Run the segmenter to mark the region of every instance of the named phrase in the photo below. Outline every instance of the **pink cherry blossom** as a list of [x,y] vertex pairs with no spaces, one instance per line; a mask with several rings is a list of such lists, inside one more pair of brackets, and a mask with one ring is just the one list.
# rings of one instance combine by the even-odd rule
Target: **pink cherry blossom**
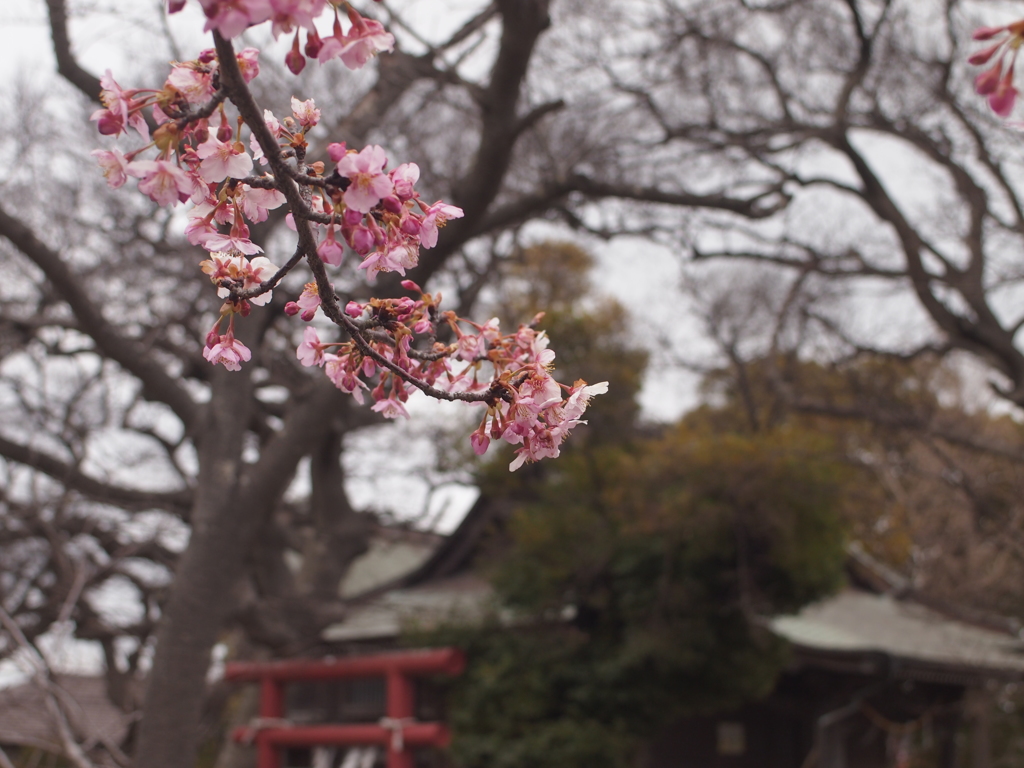
[[486,452],[490,442],[490,439],[482,428],[470,434],[470,439],[473,450],[476,455],[484,455]]
[[388,272],[395,271],[402,275],[406,274],[406,269],[415,266],[415,262],[410,260],[410,250],[403,245],[389,250],[381,250],[371,253],[360,263],[358,268],[367,270],[367,278],[373,280],[379,272]]
[[991,109],[1001,117],[1008,117],[1013,109],[1018,91],[1013,84],[1017,56],[1024,41],[1024,19],[1005,26],[996,28],[980,28],[974,32],[974,39],[983,41],[999,37],[995,43],[970,56],[968,62],[973,65],[984,65],[994,58],[994,64],[988,69],[977,76],[975,80],[975,89],[978,94],[986,96]]
[[348,356],[341,357],[329,354],[325,354],[325,372],[336,387],[342,391],[353,395],[354,399],[360,404],[364,403],[363,390],[369,391],[369,387],[357,376],[355,372],[348,369],[349,360]]
[[305,101],[300,101],[293,96],[291,99],[291,109],[296,120],[305,128],[310,128],[316,125],[319,121],[322,113],[316,107],[313,99],[309,99]]
[[195,68],[182,65],[172,67],[166,81],[167,85],[173,87],[191,105],[196,106],[204,103],[212,97],[214,91],[212,83],[212,73],[201,71]]
[[222,364],[227,370],[236,371],[241,370],[241,363],[251,359],[251,351],[230,333],[219,337],[214,346],[205,346],[203,353],[204,358],[213,364]]
[[203,30],[208,32],[215,29],[226,38],[238,37],[247,27],[264,22],[272,16],[272,10],[268,0],[199,0],[208,19]]
[[211,135],[207,141],[198,147],[196,154],[203,160],[198,169],[201,176],[207,182],[219,183],[229,177],[236,178],[245,178],[251,171],[253,167],[253,160],[244,150],[240,142],[223,142]]
[[245,225],[236,222],[228,235],[219,232],[204,239],[202,246],[210,251],[237,251],[246,255],[252,255],[262,252],[262,248],[249,240],[249,231]]
[[100,79],[101,88],[100,99],[104,106],[112,113],[120,117],[123,122],[128,122],[130,113],[133,106],[132,101],[136,91],[122,89],[112,76],[112,72],[108,69]]
[[348,207],[366,214],[386,195],[392,194],[393,186],[391,179],[382,172],[387,160],[384,149],[378,145],[366,146],[358,154],[348,153],[337,162],[337,170],[340,175],[348,178],[352,182],[343,194],[343,200]]
[[[380,22],[362,17],[356,10],[349,5],[349,17],[353,24],[341,47],[337,52],[345,65],[351,69],[358,69],[362,67],[374,56],[380,52],[391,52],[394,48],[395,38],[386,31]],[[320,58],[321,62],[326,59]]]
[[367,227],[357,226],[351,230],[349,242],[354,251],[359,254],[365,256],[374,248],[375,240],[373,233]]
[[268,219],[269,211],[277,208],[286,203],[286,198],[281,191],[251,187],[244,183],[240,188],[240,192],[236,195],[236,199],[243,213],[250,222],[258,223]]
[[327,0],[269,0],[273,11],[272,22],[272,32],[275,40],[283,33],[289,33],[296,27],[302,27],[308,30],[315,30],[314,19],[320,15],[324,9]]
[[334,226],[332,225],[327,228],[327,234],[325,238],[319,245],[317,249],[317,253],[324,262],[333,266],[340,266],[344,253],[344,247],[335,240],[334,231]]
[[415,195],[414,186],[420,176],[420,168],[414,163],[403,163],[394,169],[390,175],[394,185],[394,194],[402,201],[410,199]]
[[386,418],[390,419],[400,417],[409,418],[408,412],[402,403],[393,396],[379,401],[372,407],[373,411],[380,413]]
[[259,75],[259,61],[258,63],[259,50],[252,47],[248,47],[239,52],[236,57],[244,82],[249,83]]
[[141,179],[138,185],[139,190],[161,205],[174,205],[180,202],[181,196],[188,197],[192,192],[192,183],[185,172],[173,163],[165,159],[155,161],[138,161],[129,163],[126,169],[127,174]]
[[420,206],[424,209],[425,216],[420,228],[420,243],[425,248],[431,248],[437,245],[438,229],[444,226],[449,219],[455,219],[464,217],[464,211],[459,207],[443,203],[442,201],[438,201],[427,207]]
[[583,380],[577,380],[574,385],[562,409],[562,415],[567,420],[578,420],[588,406],[591,399],[594,395],[608,393],[608,381],[602,382],[587,386]]
[[308,322],[313,318],[321,303],[318,288],[315,282],[311,282],[306,284],[297,302],[289,302],[285,307],[285,312],[289,314],[300,314],[301,319]]
[[342,159],[347,153],[347,147],[345,142],[332,142],[327,146],[328,154],[332,162],[336,163]]
[[297,346],[296,355],[297,359],[301,362],[304,367],[310,367],[314,365],[323,366],[325,362],[324,355],[324,351],[327,345],[321,342],[315,328],[310,325],[305,328],[303,341]]
[[94,150],[89,154],[96,157],[110,188],[117,188],[123,186],[127,179],[127,170],[128,164],[122,152],[116,148],[112,151],[102,150]]
[[97,121],[97,130],[102,135],[119,135],[124,129],[124,121],[121,115],[104,108],[93,112],[90,117],[90,121]]
[[[243,274],[244,283],[242,288],[249,290],[260,287],[262,283],[267,281],[278,271],[278,267],[265,257],[259,256],[249,261],[246,269]],[[253,305],[262,306],[270,302],[272,298],[272,290],[248,299]]]

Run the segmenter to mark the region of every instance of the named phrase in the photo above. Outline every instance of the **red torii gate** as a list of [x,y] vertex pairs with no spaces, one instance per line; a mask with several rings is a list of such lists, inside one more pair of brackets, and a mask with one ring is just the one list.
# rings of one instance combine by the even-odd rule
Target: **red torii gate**
[[[336,746],[383,745],[387,747],[387,768],[413,768],[413,755],[405,746],[446,746],[451,738],[446,724],[415,721],[414,677],[432,674],[458,675],[463,671],[465,664],[464,654],[457,648],[434,649],[316,660],[289,660],[266,662],[229,662],[225,667],[225,680],[236,682],[259,682],[261,686],[259,716],[253,726],[237,728],[232,737],[239,742],[255,742],[258,753],[257,768],[280,768],[279,747],[335,745]],[[290,682],[369,677],[384,677],[386,682],[386,716],[376,724],[292,725],[284,719],[284,685]]]

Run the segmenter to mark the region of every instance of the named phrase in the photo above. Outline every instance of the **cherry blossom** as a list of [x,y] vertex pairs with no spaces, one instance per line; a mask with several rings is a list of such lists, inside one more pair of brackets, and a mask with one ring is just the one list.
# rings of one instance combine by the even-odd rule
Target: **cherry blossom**
[[203,239],[202,246],[211,251],[238,251],[243,254],[250,255],[261,253],[264,249],[248,240],[248,228],[243,226],[234,226],[228,235],[218,232]]
[[286,314],[293,315],[298,315],[308,323],[312,319],[316,312],[320,307],[320,290],[316,287],[316,283],[306,283],[306,287],[303,289],[298,301],[290,301],[284,305],[284,310]]
[[423,247],[430,248],[436,246],[438,237],[438,229],[444,226],[449,219],[456,219],[464,217],[464,211],[458,207],[438,201],[433,204],[423,208],[425,216],[420,226],[420,241]]
[[141,179],[138,185],[138,189],[160,205],[174,205],[190,196],[192,191],[192,182],[184,171],[173,163],[166,160],[138,161],[129,163],[126,169],[127,174]]
[[419,180],[420,174],[420,170],[417,164],[413,163],[403,163],[396,167],[390,174],[394,188],[394,193],[399,199],[403,201],[411,199],[415,195],[414,185]]
[[387,161],[385,152],[378,144],[363,148],[359,153],[348,153],[337,162],[337,172],[350,180],[350,184],[343,194],[345,204],[356,211],[367,213],[385,196],[393,192],[393,181],[382,171]]
[[376,412],[380,413],[386,418],[392,419],[400,417],[409,418],[408,412],[403,404],[398,400],[393,397],[391,397],[379,401],[370,409]]
[[313,98],[305,101],[299,101],[296,97],[291,97],[291,108],[295,118],[303,128],[307,129],[313,127],[319,122],[321,115],[320,110],[316,108]]
[[314,19],[322,13],[326,4],[326,0],[270,0],[270,4],[273,11],[272,20],[272,32],[276,40],[283,33],[289,33],[296,27],[302,27],[308,30],[315,31]]
[[244,150],[241,142],[223,142],[211,135],[207,141],[198,147],[196,153],[202,160],[198,170],[200,175],[206,182],[220,182],[229,177],[236,178],[245,178],[253,168],[253,160]]
[[320,341],[320,337],[313,326],[307,325],[302,337],[302,342],[295,351],[295,355],[304,366],[308,368],[313,365],[322,365],[327,362],[324,358],[324,351],[328,346]]
[[241,369],[241,363],[251,360],[251,351],[241,342],[234,337],[234,333],[230,332],[217,338],[216,342],[212,345],[208,343],[203,352],[204,358],[213,364],[222,364],[228,371],[237,371]]
[[128,163],[122,152],[117,148],[113,150],[93,150],[90,154],[95,157],[102,170],[108,185],[112,188],[118,188],[124,185],[127,179],[127,171]]
[[252,47],[247,47],[237,55],[237,59],[240,71],[245,82],[249,83],[259,75],[259,61],[258,63],[259,50]]
[[987,96],[990,108],[999,116],[1006,117],[1012,112],[1018,92],[1013,83],[1016,61],[1019,50],[1024,41],[1024,20],[1020,20],[1001,27],[981,27],[974,32],[973,39],[979,41],[986,41],[998,38],[996,42],[969,57],[968,62],[973,65],[982,66],[994,59],[993,65],[975,78],[975,90],[980,95]]
[[277,208],[286,203],[286,196],[278,190],[271,190],[251,187],[246,184],[241,184],[236,195],[236,200],[246,218],[253,223],[258,223],[268,219],[269,211]]
[[213,79],[212,72],[185,65],[174,66],[165,83],[174,89],[191,105],[200,105],[210,99],[214,91],[212,83]]
[[328,227],[326,238],[320,244],[317,249],[317,253],[324,262],[331,265],[336,266],[340,266],[344,253],[344,247],[335,241],[334,230],[334,225]]
[[607,381],[588,386],[584,380],[577,380],[574,385],[562,409],[564,418],[571,420],[576,420],[581,416],[588,406],[591,399],[594,395],[607,393],[609,385]]

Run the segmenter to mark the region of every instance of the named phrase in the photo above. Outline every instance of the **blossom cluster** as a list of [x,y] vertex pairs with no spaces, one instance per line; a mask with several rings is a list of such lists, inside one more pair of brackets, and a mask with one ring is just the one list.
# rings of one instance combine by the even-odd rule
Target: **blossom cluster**
[[[325,0],[198,0],[207,18],[205,31],[217,30],[226,39],[236,37],[251,26],[271,21],[274,38],[294,32],[293,44],[285,59],[287,66],[297,75],[305,66],[307,57],[323,63],[338,58],[350,69],[359,69],[378,53],[393,50],[395,39],[378,21],[363,17],[348,3]],[[331,36],[320,37],[314,21],[329,7],[333,10],[334,18]],[[174,13],[184,9],[187,0],[168,0],[168,12]],[[344,4],[349,24],[348,31],[344,30],[337,7]],[[300,32],[306,30],[306,43],[300,46]]]
[[[422,294],[419,300],[407,298],[349,302],[344,312],[368,329],[389,328],[393,336],[382,341],[371,335],[364,341],[323,342],[314,326],[307,326],[295,356],[305,367],[320,366],[339,390],[352,394],[361,405],[367,391],[375,402],[372,409],[389,418],[409,415],[404,405],[417,382],[451,394],[480,394],[483,398],[474,402],[487,408],[480,424],[470,437],[474,452],[483,455],[493,438],[520,446],[510,467],[513,471],[528,461],[558,457],[561,444],[580,420],[593,395],[607,392],[607,382],[589,386],[580,379],[571,387],[559,383],[550,375],[555,355],[545,334],[523,324],[515,334],[502,335],[497,317],[480,326],[446,311],[443,316],[458,339],[451,346],[435,342],[429,351],[416,353],[410,344],[416,334],[434,335],[440,295]],[[303,294],[308,306],[302,317],[311,320],[316,310],[315,285],[308,285]],[[402,286],[419,292],[416,284],[405,280]],[[372,389],[365,381],[376,376],[379,383]],[[303,298],[290,311],[297,314]],[[474,331],[463,331],[464,324]]]
[[[93,151],[111,188],[137,177],[139,191],[161,206],[189,205],[184,233],[191,244],[210,252],[200,265],[225,301],[205,340],[203,356],[212,364],[236,371],[254,355],[235,335],[236,319],[271,301],[273,288],[305,257],[316,276],[283,312],[309,322],[321,314],[345,332],[345,340],[323,342],[315,325],[308,325],[295,354],[303,366],[322,368],[333,384],[362,403],[369,392],[374,410],[389,418],[409,415],[404,404],[416,389],[438,399],[463,401],[487,409],[471,440],[475,452],[483,453],[494,438],[519,446],[511,470],[529,461],[558,456],[561,442],[580,421],[591,396],[607,391],[607,384],[563,386],[551,376],[554,354],[544,333],[523,325],[515,334],[502,335],[495,319],[481,326],[439,309],[441,296],[427,294],[409,280],[401,285],[420,296],[349,302],[342,311],[323,266],[340,267],[347,252],[355,253],[369,283],[381,272],[404,274],[418,264],[420,248],[433,248],[446,222],[463,217],[462,209],[441,201],[426,203],[415,189],[421,172],[414,162],[388,169],[386,150],[374,144],[357,151],[338,141],[325,147],[329,162],[306,163],[307,135],[322,119],[314,101],[291,97],[291,114],[280,118],[267,109],[260,116],[252,108],[247,86],[259,73],[259,51],[249,47],[237,54],[226,41],[256,23],[272,22],[274,35],[296,32],[286,63],[297,74],[309,56],[323,62],[337,57],[350,68],[362,67],[375,53],[392,49],[394,40],[379,24],[336,0],[199,0],[218,45],[188,62],[174,62],[161,89],[124,89],[108,71],[101,79],[103,107],[92,116],[101,134],[116,137],[134,130],[144,145],[125,154],[119,148]],[[287,222],[299,234],[298,251],[282,268],[274,264],[251,239],[249,225],[263,221],[280,206],[288,207]],[[313,21],[328,8],[334,14],[333,35],[321,39]],[[437,342],[438,323],[443,319],[453,335],[453,343]],[[169,11],[180,11],[186,0],[170,0]],[[299,50],[299,31],[306,30],[306,46]],[[226,111],[231,103],[240,111],[235,120]],[[337,9],[346,7],[347,31]]]
[[975,80],[975,89],[978,94],[986,96],[990,107],[998,116],[1006,117],[1012,112],[1018,92],[1013,83],[1017,56],[1024,39],[1024,20],[1019,20],[1013,23],[999,27],[983,27],[976,30],[972,38],[977,41],[991,41],[989,45],[971,55],[968,60],[970,64],[977,66],[985,66],[991,61],[993,65],[977,76]]
[[[213,87],[218,61],[211,50],[193,61],[175,64],[161,91],[122,89],[108,71],[101,79],[104,108],[92,115],[101,133],[119,135],[132,126],[145,140],[150,138],[143,110],[149,108],[157,128],[147,146],[125,155],[118,149],[93,151],[111,187],[121,187],[130,176],[140,178],[138,189],[162,206],[192,201],[186,233],[190,242],[213,252],[236,252],[251,256],[263,250],[249,239],[249,224],[264,221],[272,210],[287,202],[271,174],[251,176],[256,161],[267,163],[254,133],[250,134],[248,148],[229,119]],[[404,163],[386,173],[387,157],[381,146],[373,145],[356,152],[339,143],[331,143],[328,148],[334,171],[325,178],[315,165],[307,167],[306,178],[324,182],[312,191],[311,210],[328,218],[326,234],[317,251],[326,264],[340,265],[345,249],[339,238],[363,259],[360,265],[371,279],[384,270],[403,274],[418,263],[419,248],[436,246],[439,227],[464,212],[439,200],[428,205],[414,189],[420,173],[416,163]],[[292,114],[279,120],[270,110],[263,111],[265,125],[287,154],[306,149],[306,135],[321,119],[313,99],[302,101],[292,97]],[[248,48],[236,57],[247,82],[258,75],[258,52]],[[215,104],[210,116],[191,119],[189,110]],[[140,160],[135,157],[150,148],[158,150],[156,159]]]

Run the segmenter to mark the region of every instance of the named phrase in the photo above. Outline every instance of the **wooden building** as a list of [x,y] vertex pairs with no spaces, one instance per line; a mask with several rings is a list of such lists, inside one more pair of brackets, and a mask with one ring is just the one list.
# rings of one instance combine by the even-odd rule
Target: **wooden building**
[[[985,768],[990,767],[988,721],[994,693],[1005,683],[1024,678],[1024,643],[1012,623],[960,613],[915,593],[906,582],[856,548],[850,548],[847,588],[795,615],[766,619],[772,631],[790,642],[793,657],[771,695],[734,712],[686,719],[667,729],[651,743],[644,768],[880,768],[884,767]],[[338,649],[360,647],[369,650],[389,647],[405,625],[429,626],[449,619],[468,620],[483,613],[492,597],[489,586],[472,572],[476,544],[487,523],[477,509],[411,573],[362,595],[344,622],[326,629],[323,639]]]

